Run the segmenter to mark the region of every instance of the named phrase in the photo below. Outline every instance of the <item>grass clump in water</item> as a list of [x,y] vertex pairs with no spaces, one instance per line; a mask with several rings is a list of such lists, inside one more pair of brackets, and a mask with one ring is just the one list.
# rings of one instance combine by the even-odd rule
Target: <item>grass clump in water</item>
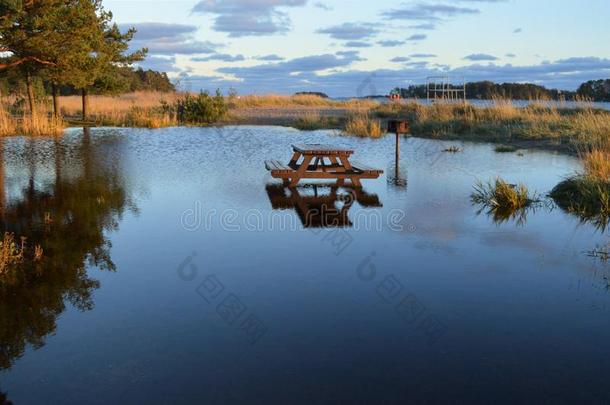
[[583,164],[584,171],[561,182],[551,191],[550,196],[561,209],[579,217],[581,221],[593,223],[598,229],[605,230],[610,222],[610,141],[604,139],[588,140],[586,145],[582,142],[578,153]]
[[361,137],[367,137],[378,138],[382,136],[383,134],[380,121],[372,118],[369,114],[362,113],[360,114],[354,114],[349,116],[345,125],[344,131],[349,134]]
[[461,148],[460,148],[456,146],[451,146],[443,150],[443,152],[454,153],[456,153],[461,152]]
[[599,229],[604,230],[607,228],[610,218],[610,183],[606,180],[585,175],[579,175],[567,179],[558,184],[551,192],[550,196],[560,208],[569,213],[576,215],[584,222],[591,222]]
[[531,197],[528,188],[523,184],[513,185],[506,182],[499,177],[493,182],[484,183],[479,181],[475,184],[471,199],[473,204],[481,206],[481,210],[487,210],[487,213],[493,217],[494,221],[500,223],[516,217],[519,223],[524,223],[526,215],[526,209],[539,200],[532,196]]
[[519,149],[518,148],[512,145],[499,145],[495,148],[495,152],[498,153],[512,153],[517,151]]

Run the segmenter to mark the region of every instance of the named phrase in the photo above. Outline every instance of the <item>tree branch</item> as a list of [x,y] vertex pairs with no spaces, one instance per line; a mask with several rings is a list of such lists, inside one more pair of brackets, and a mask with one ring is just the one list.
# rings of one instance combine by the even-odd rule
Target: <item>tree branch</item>
[[57,65],[53,62],[43,60],[33,56],[28,56],[9,63],[4,64],[0,63],[0,70],[4,70],[13,67],[20,65],[26,62],[31,61],[50,66],[54,66]]

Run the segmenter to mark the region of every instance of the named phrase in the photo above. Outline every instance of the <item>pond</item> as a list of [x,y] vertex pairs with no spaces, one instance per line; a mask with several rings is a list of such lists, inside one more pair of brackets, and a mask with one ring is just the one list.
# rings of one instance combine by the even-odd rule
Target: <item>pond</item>
[[[43,259],[21,274],[4,278],[0,292],[0,388],[15,403],[94,403],[343,402],[466,401],[505,400],[518,401],[607,401],[610,354],[610,273],[604,260],[587,254],[608,244],[607,233],[546,203],[518,218],[500,220],[472,205],[470,198],[476,179],[487,181],[499,176],[512,183],[522,182],[543,196],[565,177],[581,169],[575,158],[550,152],[495,153],[494,145],[402,138],[400,164],[396,167],[393,135],[377,140],[341,136],[331,131],[301,132],[288,128],[243,126],[218,128],[122,129],[71,129],[61,139],[4,138],[2,176],[4,191],[1,202],[4,229],[43,247]],[[292,143],[322,143],[355,149],[355,159],[386,171],[378,180],[365,180],[362,191],[313,181],[291,191],[270,177],[262,162],[268,158],[289,161]],[[459,153],[443,152],[448,146],[459,146]]]

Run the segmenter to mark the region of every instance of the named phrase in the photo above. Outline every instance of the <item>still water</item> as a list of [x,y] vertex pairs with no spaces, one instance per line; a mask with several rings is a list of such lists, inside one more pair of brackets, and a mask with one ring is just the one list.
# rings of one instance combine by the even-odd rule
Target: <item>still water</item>
[[[451,401],[608,401],[610,397],[610,300],[608,264],[585,253],[608,243],[605,232],[546,203],[518,220],[496,221],[469,202],[474,182],[500,176],[512,183],[522,182],[543,196],[565,177],[581,168],[574,158],[549,152],[495,153],[492,145],[403,138],[399,168],[394,163],[394,137],[373,140],[339,136],[331,131],[306,132],[274,127],[228,127],[224,128],[116,129],[69,130],[61,139],[10,138],[2,141],[2,227],[44,247],[44,260],[24,273],[3,279],[0,294],[0,388],[15,403],[265,403]],[[262,163],[267,158],[289,161],[292,143],[326,143],[355,149],[355,159],[387,171],[380,179],[365,181],[363,191],[312,182],[292,191],[270,178]],[[461,153],[442,152],[451,144],[461,147]]]

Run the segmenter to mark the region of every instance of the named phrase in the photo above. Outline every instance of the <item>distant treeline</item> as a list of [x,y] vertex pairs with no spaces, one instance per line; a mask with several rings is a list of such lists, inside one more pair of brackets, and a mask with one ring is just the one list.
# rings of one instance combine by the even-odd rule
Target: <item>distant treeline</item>
[[592,80],[582,84],[578,89],[577,93],[582,96],[596,101],[601,101],[610,102],[610,78],[605,80]]
[[[519,100],[541,99],[556,100],[573,100],[577,98],[583,98],[594,101],[610,101],[610,80],[605,80],[589,81],[582,84],[576,92],[553,89],[548,89],[542,86],[528,83],[504,83],[500,84],[489,81],[473,82],[466,83],[466,97],[469,99],[491,99],[496,97]],[[400,92],[402,98],[427,98],[427,90],[426,85],[413,85],[406,88],[396,88],[395,91]]]
[[[93,83],[89,90],[91,94],[118,94],[137,91],[147,91],[172,92],[176,90],[174,85],[170,80],[165,72],[159,72],[152,70],[144,70],[141,68],[134,69],[130,67],[116,67],[112,73],[99,78]],[[25,91],[25,84],[18,72],[10,70],[0,71],[0,94],[23,94]],[[43,96],[51,93],[51,84],[41,79],[35,80],[36,94]],[[60,95],[75,95],[80,94],[81,90],[69,85],[61,85],[57,87]]]
[[329,98],[327,94],[322,92],[298,92],[293,95],[298,96],[314,96],[322,98]]

